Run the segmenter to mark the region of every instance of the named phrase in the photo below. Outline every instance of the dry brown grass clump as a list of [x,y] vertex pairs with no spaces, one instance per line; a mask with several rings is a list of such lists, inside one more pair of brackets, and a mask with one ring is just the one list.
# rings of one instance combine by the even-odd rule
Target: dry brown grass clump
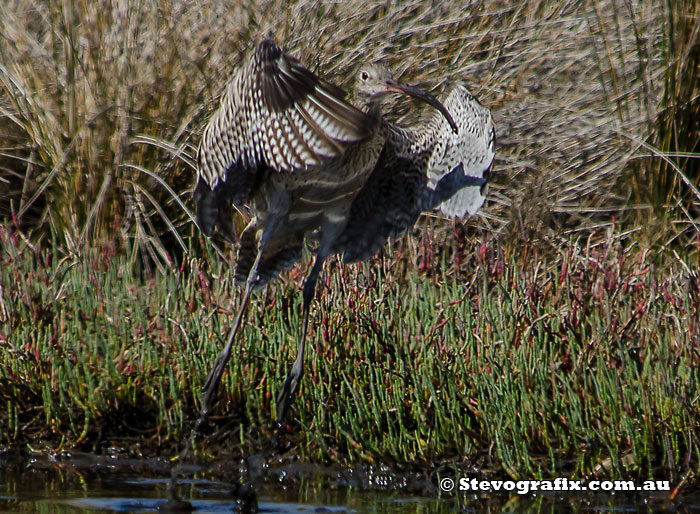
[[[53,236],[70,252],[108,240],[159,266],[167,265],[194,229],[186,212],[194,176],[193,157],[200,131],[234,67],[253,44],[265,36],[272,36],[311,68],[349,89],[356,66],[369,59],[388,59],[398,77],[439,89],[460,78],[494,111],[499,143],[495,186],[487,209],[476,223],[495,234],[558,245],[575,233],[601,233],[621,218],[627,221],[622,234],[642,228],[654,213],[654,230],[644,231],[651,244],[690,244],[697,233],[698,171],[697,161],[698,129],[698,6],[695,2],[513,0],[427,3],[412,0],[398,3],[352,2],[251,2],[245,6],[221,2],[41,1],[7,0],[0,9],[0,217],[9,218],[34,241]],[[414,106],[403,100],[388,116],[400,122]]]

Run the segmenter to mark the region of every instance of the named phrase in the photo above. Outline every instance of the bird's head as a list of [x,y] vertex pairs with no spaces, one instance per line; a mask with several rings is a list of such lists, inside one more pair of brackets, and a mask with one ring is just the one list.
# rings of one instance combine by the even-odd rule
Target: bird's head
[[403,93],[426,102],[439,110],[456,133],[458,129],[452,117],[443,104],[433,96],[418,88],[395,81],[389,69],[385,66],[377,64],[369,64],[360,68],[357,75],[354,91],[354,98],[362,105],[370,110],[379,108],[382,99],[389,93]]

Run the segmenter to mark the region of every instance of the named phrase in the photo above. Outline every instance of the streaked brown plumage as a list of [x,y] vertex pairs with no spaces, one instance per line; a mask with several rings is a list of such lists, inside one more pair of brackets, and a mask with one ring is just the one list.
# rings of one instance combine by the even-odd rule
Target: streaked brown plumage
[[483,205],[487,186],[472,182],[473,178],[488,180],[494,156],[495,132],[491,115],[461,83],[455,83],[441,101],[460,130],[455,133],[443,115],[434,113],[426,120],[406,129],[390,124],[390,133],[377,164],[353,203],[346,227],[334,243],[333,253],[343,253],[343,260],[347,263],[365,260],[380,250],[390,238],[395,238],[414,224],[420,213],[438,207],[447,217],[460,218],[475,214]]
[[[282,423],[303,373],[303,358],[309,310],[319,272],[326,257],[333,252],[344,252],[349,261],[368,257],[387,240],[412,224],[420,211],[435,206],[466,188],[480,190],[493,156],[493,147],[480,172],[466,175],[463,160],[437,157],[440,146],[449,147],[446,131],[456,136],[459,145],[460,130],[445,106],[420,90],[394,82],[386,69],[371,65],[360,70],[355,93],[360,109],[346,102],[342,90],[307,71],[296,59],[283,53],[270,39],[262,42],[233,76],[219,107],[204,131],[198,153],[198,182],[194,192],[198,225],[207,236],[217,228],[223,236],[233,241],[232,206],[250,208],[254,216],[240,236],[235,278],[247,287],[226,347],[221,352],[203,390],[202,415],[208,413],[252,289],[268,283],[277,273],[299,261],[305,236],[315,230],[319,239],[315,262],[304,285],[303,326],[298,355],[278,398],[278,421]],[[432,133],[400,129],[387,123],[380,114],[380,97],[391,91],[403,92],[426,101],[442,112],[430,121]],[[386,202],[373,213],[372,203]],[[435,178],[435,189],[428,187],[428,180]],[[397,185],[397,177],[407,178]]]

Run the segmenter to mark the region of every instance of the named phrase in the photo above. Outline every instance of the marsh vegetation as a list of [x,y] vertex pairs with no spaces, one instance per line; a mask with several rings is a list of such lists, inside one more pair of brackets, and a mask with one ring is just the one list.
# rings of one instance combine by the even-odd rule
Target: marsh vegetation
[[[498,146],[490,198],[479,216],[459,224],[424,215],[416,231],[395,241],[367,264],[344,266],[336,259],[326,266],[313,318],[307,378],[297,399],[293,447],[305,460],[380,463],[406,468],[466,468],[513,477],[592,476],[689,478],[700,467],[700,228],[700,126],[700,4],[692,1],[599,1],[343,2],[109,2],[6,0],[0,12],[0,445],[15,446],[41,441],[52,451],[72,447],[100,452],[117,445],[139,454],[175,454],[197,412],[199,392],[240,297],[230,277],[236,249],[200,236],[191,220],[194,155],[201,131],[236,64],[260,37],[271,36],[312,69],[349,90],[354,70],[369,59],[386,59],[396,76],[439,93],[451,81],[461,79],[494,115]],[[275,396],[294,353],[300,307],[299,288],[311,257],[307,252],[303,263],[254,298],[241,348],[225,377],[218,405],[199,455],[223,447],[234,456],[260,444],[273,427]],[[399,123],[417,119],[416,105],[404,100],[392,106],[390,118]]]

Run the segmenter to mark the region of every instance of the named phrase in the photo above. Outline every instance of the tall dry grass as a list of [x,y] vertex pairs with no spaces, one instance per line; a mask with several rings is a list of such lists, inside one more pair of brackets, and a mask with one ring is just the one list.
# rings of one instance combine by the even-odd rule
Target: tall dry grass
[[[678,218],[686,218],[683,222],[696,220],[700,212],[698,205],[700,178],[700,96],[700,3],[687,1],[669,3],[664,59],[667,64],[663,74],[664,94],[653,121],[652,142],[667,159],[657,159],[649,168],[648,177],[639,177],[636,184],[647,189],[639,193],[637,197],[650,199],[657,208],[670,205]],[[637,171],[644,175],[644,169],[641,165]]]
[[[555,246],[578,235],[603,234],[613,227],[623,236],[642,232],[651,245],[693,245],[697,235],[698,169],[698,3],[687,1],[593,1],[512,0],[455,2],[299,2],[261,1],[248,3],[159,1],[7,0],[0,8],[0,215],[13,222],[30,243],[53,238],[70,253],[105,241],[129,251],[133,260],[165,268],[195,232],[187,211],[194,174],[193,155],[203,126],[234,67],[257,40],[270,35],[320,74],[350,89],[356,67],[368,59],[387,59],[397,76],[439,91],[452,80],[462,79],[494,113],[498,142],[495,182],[487,209],[474,224],[504,240],[516,238]],[[415,106],[401,99],[387,115],[399,123],[415,117]]]

